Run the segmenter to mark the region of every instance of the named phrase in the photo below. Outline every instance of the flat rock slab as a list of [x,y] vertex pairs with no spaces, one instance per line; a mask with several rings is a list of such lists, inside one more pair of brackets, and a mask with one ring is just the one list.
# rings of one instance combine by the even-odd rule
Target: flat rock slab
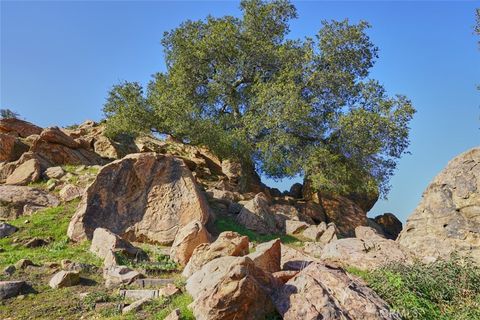
[[143,279],[138,279],[132,284],[141,288],[158,288],[163,287],[169,284],[173,284],[174,283],[174,279],[160,279],[151,278],[147,278]]
[[120,290],[120,296],[121,296],[126,299],[131,299],[135,300],[144,299],[153,299],[158,298],[160,297],[159,292],[160,294],[159,290],[150,289],[143,289],[141,290]]
[[26,286],[26,285],[25,281],[0,281],[0,300],[2,300],[10,298],[19,295]]

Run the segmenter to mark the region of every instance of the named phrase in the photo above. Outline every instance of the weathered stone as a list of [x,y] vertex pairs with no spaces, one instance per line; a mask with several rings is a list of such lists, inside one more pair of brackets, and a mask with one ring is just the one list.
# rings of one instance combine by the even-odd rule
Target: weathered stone
[[50,241],[35,237],[27,241],[24,245],[25,248],[35,248],[45,246],[49,244],[49,242]]
[[25,144],[18,138],[14,136],[8,134],[0,133],[0,162],[5,161],[9,162],[18,160],[24,152],[28,152],[29,146]]
[[327,221],[325,211],[321,205],[312,201],[307,201],[305,202],[297,202],[297,208],[298,208],[301,215],[308,217],[316,224]]
[[395,240],[398,236],[402,230],[402,224],[401,222],[394,214],[390,213],[386,213],[382,215],[380,215],[375,217],[374,220],[377,224],[381,226],[383,233],[388,239]]
[[276,239],[271,241],[257,245],[254,252],[249,254],[248,257],[254,262],[255,266],[267,272],[273,273],[274,272],[280,271],[281,253],[281,243],[280,239]]
[[[91,253],[92,252],[102,259],[106,260],[107,256],[110,260],[112,258],[110,255],[117,253],[121,254],[127,258],[130,258],[138,261],[145,260],[148,258],[145,252],[140,249],[135,247],[127,241],[118,236],[106,229],[102,228],[97,228],[94,232],[93,237],[90,248]],[[112,261],[109,261],[104,265],[109,266],[113,264]]]
[[267,197],[262,193],[260,193],[255,196],[255,198],[245,203],[243,208],[240,212],[237,217],[237,222],[243,225],[247,228],[258,233],[263,234],[271,234],[278,233],[277,224],[275,219],[275,215],[271,213],[269,209],[269,205]]
[[177,234],[171,248],[170,255],[174,261],[178,263],[183,266],[187,264],[192,254],[197,246],[204,243],[209,243],[210,236],[205,228],[200,221],[193,221],[188,224],[180,229]]
[[3,238],[10,236],[18,230],[18,228],[14,226],[7,223],[0,223],[0,239]]
[[181,314],[180,309],[176,308],[178,309],[174,309],[164,320],[180,320],[181,318]]
[[284,270],[294,271],[303,270],[307,266],[313,262],[320,261],[313,257],[307,255],[297,250],[282,244],[281,247],[281,269]]
[[59,195],[62,201],[68,202],[78,198],[81,198],[85,190],[84,188],[78,186],[70,185],[72,184],[67,184],[59,191]]
[[397,240],[402,245],[412,250],[419,258],[431,261],[437,258],[446,258],[455,252],[461,255],[471,256],[476,263],[480,263],[480,147],[476,147],[452,159],[445,168],[437,175],[424,192],[420,203],[409,218],[405,227]]
[[31,159],[19,165],[6,179],[6,184],[13,185],[26,185],[30,183],[35,182],[39,180],[41,176],[41,170],[40,163],[35,159]]
[[143,288],[154,288],[163,287],[169,284],[173,284],[175,281],[174,279],[152,278],[145,278],[143,279],[139,279],[135,280],[133,284],[136,286]]
[[203,265],[212,260],[224,256],[242,256],[248,254],[249,248],[249,242],[248,237],[239,235],[238,233],[230,231],[222,232],[214,242],[210,244],[206,243],[198,245],[194,251],[188,263],[181,274],[187,278],[200,269]]
[[49,282],[49,286],[53,288],[61,288],[73,286],[79,284],[80,280],[79,274],[78,272],[70,271],[63,271],[63,270],[58,272],[53,276]]
[[319,263],[312,263],[285,284],[275,295],[275,305],[282,318],[286,320],[315,319],[335,320],[340,319],[377,320],[402,319],[398,315],[389,311],[387,304],[370,289],[360,282],[352,278],[344,270]]
[[103,276],[105,280],[105,286],[109,288],[125,284],[129,284],[140,278],[143,278],[143,275],[138,272],[131,269],[125,266],[113,266],[104,268],[103,272]]
[[26,209],[31,208],[37,209],[49,207],[54,207],[60,204],[59,203],[58,199],[54,196],[42,190],[24,186],[0,185],[0,218],[14,219],[25,213]]
[[284,271],[279,271],[272,273],[272,276],[276,279],[281,283],[284,284],[299,273],[299,271],[297,270],[282,270]]
[[53,165],[62,165],[66,164],[81,165],[93,165],[102,164],[105,162],[99,155],[92,151],[83,147],[83,146],[57,127],[53,127],[43,130],[38,139],[34,141],[30,151],[34,152]]
[[18,269],[24,269],[28,267],[29,266],[34,266],[34,264],[31,260],[27,259],[21,259],[15,263],[15,268]]
[[340,235],[345,236],[353,236],[355,228],[358,226],[366,226],[368,223],[365,210],[364,211],[350,199],[340,196],[326,195],[322,195],[320,200],[322,205],[325,210],[326,215],[329,222],[334,222]]
[[407,264],[412,261],[412,257],[409,251],[394,241],[383,237],[373,229],[368,227],[357,227],[356,232],[357,238],[348,238],[336,240],[331,242],[324,247],[321,256],[321,260],[332,262],[344,266],[349,266],[364,270],[372,270],[392,263],[399,264]]
[[25,281],[0,281],[0,300],[2,300],[14,297],[19,295],[26,286],[26,285]]
[[194,300],[191,306],[197,320],[244,319],[263,319],[265,316],[273,311],[273,305],[271,299],[272,294],[279,284],[270,274],[256,267],[253,261],[247,257],[223,257],[211,261],[202,267],[202,269],[193,274],[187,281],[187,291],[193,296]]
[[293,220],[288,220],[285,222],[286,232],[287,234],[291,234],[292,235],[301,233],[310,226],[310,225],[305,222],[301,221]]
[[0,132],[7,133],[20,136],[24,138],[36,134],[40,134],[43,129],[33,124],[26,121],[14,118],[9,118],[5,119],[0,119]]
[[65,172],[62,168],[61,166],[57,166],[53,167],[50,167],[45,170],[44,174],[47,178],[52,179],[58,179],[62,178],[65,174]]
[[163,244],[171,244],[180,228],[192,221],[197,220],[205,224],[209,216],[208,204],[203,196],[198,190],[191,174],[182,161],[170,156],[148,153],[129,155],[102,168],[93,183],[88,187],[76,212],[69,225],[68,232],[69,237],[76,241],[92,237],[94,229],[101,226],[129,240],[142,241]]
[[10,265],[8,266],[3,269],[3,273],[10,276],[15,273],[16,269],[17,268],[13,265]]
[[323,234],[324,234],[327,229],[327,226],[325,222],[323,222],[318,225],[311,225],[303,231],[302,235],[306,238],[314,241],[318,241]]
[[149,298],[145,298],[136,301],[127,306],[122,309],[122,314],[126,314],[130,312],[136,312],[142,309],[144,305],[148,303],[150,300]]

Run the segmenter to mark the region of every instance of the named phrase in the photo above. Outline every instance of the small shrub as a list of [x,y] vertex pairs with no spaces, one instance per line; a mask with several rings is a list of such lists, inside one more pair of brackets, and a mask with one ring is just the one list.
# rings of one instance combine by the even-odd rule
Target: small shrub
[[469,259],[454,256],[447,260],[442,260],[429,264],[416,263],[412,265],[391,265],[375,271],[368,272],[350,269],[348,271],[361,277],[385,300],[389,303],[392,309],[400,313],[404,319],[448,320],[471,319],[480,319],[480,267]]

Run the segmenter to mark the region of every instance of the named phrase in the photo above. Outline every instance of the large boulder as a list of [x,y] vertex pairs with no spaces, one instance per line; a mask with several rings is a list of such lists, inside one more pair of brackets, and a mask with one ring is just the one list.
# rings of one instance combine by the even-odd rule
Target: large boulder
[[282,318],[286,320],[315,319],[335,320],[339,319],[378,320],[401,319],[399,315],[390,312],[386,303],[364,284],[350,277],[346,272],[341,269],[319,263],[312,263],[287,282],[275,295],[275,305]]
[[402,230],[402,223],[394,214],[390,213],[385,213],[382,215],[377,216],[374,218],[374,222],[380,226],[385,237],[392,240],[395,240],[398,236]]
[[6,178],[6,184],[15,185],[26,185],[30,183],[38,181],[41,177],[41,167],[39,161],[35,159],[31,159],[16,167],[15,170]]
[[0,162],[0,183],[5,183],[8,177],[13,174],[16,169],[26,162],[31,160],[35,160],[40,166],[40,171],[43,171],[52,165],[47,159],[41,157],[41,155],[34,153],[29,151],[22,154],[18,160],[11,162]]
[[174,261],[178,263],[183,266],[187,264],[195,249],[199,245],[210,242],[209,240],[210,236],[207,230],[203,225],[201,221],[192,221],[180,229],[177,234],[173,243],[170,251],[170,255]]
[[197,246],[194,251],[188,263],[181,274],[187,278],[200,269],[208,262],[220,257],[227,256],[243,256],[249,253],[249,240],[247,236],[242,236],[235,232],[230,231],[226,231],[221,233],[213,243],[204,243]]
[[480,147],[476,147],[452,159],[446,167],[437,175],[424,192],[420,203],[409,218],[397,241],[402,245],[412,250],[420,258],[430,261],[437,258],[445,258],[455,252],[461,255],[469,255],[478,263],[480,263]]
[[5,119],[0,119],[0,132],[7,133],[11,135],[18,136],[24,138],[33,135],[37,134],[37,135],[41,133],[42,130],[43,129],[35,125],[26,121],[14,118],[9,118]]
[[25,213],[29,213],[33,210],[38,210],[49,207],[54,207],[59,205],[59,200],[54,196],[45,191],[30,187],[24,186],[0,185],[0,218],[9,219],[13,219]]
[[244,204],[243,208],[240,212],[237,217],[237,222],[243,225],[247,228],[251,230],[260,234],[271,234],[278,233],[277,222],[274,214],[270,211],[268,198],[262,193],[258,193],[253,199]]
[[172,244],[180,228],[195,220],[205,224],[209,215],[208,205],[202,193],[198,190],[191,172],[182,161],[172,156],[153,153],[144,153],[140,154],[132,154],[103,167],[98,174],[94,182],[88,187],[68,228],[68,236],[75,241],[92,238],[93,232],[97,227],[103,227],[124,238],[131,240],[162,244]]
[[264,271],[256,266],[254,262],[248,257],[222,257],[214,260],[208,263],[200,270],[191,276],[187,281],[187,289],[194,299],[194,301],[191,306],[196,319],[203,320],[263,319],[274,311],[273,304],[271,298],[280,283],[269,273]]
[[404,264],[412,262],[412,256],[409,251],[394,241],[383,237],[375,230],[369,227],[357,227],[355,230],[356,234],[356,238],[346,238],[333,241],[326,245],[321,253],[321,259],[327,261],[338,264],[345,267],[349,266],[364,270],[372,270],[392,263],[399,264]]
[[325,211],[328,222],[334,222],[340,235],[345,236],[353,236],[355,228],[359,226],[364,226],[368,225],[366,213],[361,207],[351,200],[345,197],[337,195],[328,195],[326,194],[321,196],[320,201]]

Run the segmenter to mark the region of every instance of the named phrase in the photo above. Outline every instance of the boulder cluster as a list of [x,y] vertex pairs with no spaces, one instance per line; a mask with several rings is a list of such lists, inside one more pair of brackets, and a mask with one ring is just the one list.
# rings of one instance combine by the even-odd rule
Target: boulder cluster
[[[107,289],[134,284],[162,283],[162,287],[149,290],[122,290],[122,296],[136,299],[124,312],[139,310],[149,299],[175,295],[180,289],[173,284],[146,278],[144,272],[125,265],[123,259],[139,262],[149,261],[149,256],[138,244],[168,246],[167,255],[181,267],[188,294],[194,299],[190,307],[197,319],[261,319],[277,313],[284,319],[399,319],[399,315],[390,311],[386,303],[362,282],[345,271],[346,266],[369,271],[393,263],[410,264],[418,258],[430,261],[457,252],[470,255],[480,263],[480,148],[475,148],[455,158],[427,189],[420,204],[402,232],[402,224],[392,213],[386,213],[370,220],[366,214],[376,202],[378,194],[335,195],[312,190],[308,178],[303,185],[296,183],[287,193],[265,186],[253,169],[232,160],[218,158],[207,149],[182,143],[169,136],[163,141],[152,136],[107,138],[104,125],[88,121],[74,129],[42,128],[18,119],[2,119],[0,125],[0,220],[9,220],[77,199],[81,199],[69,225],[67,235],[72,242],[90,241],[90,251],[103,261],[102,273]],[[49,284],[53,289],[77,285],[82,281],[79,272],[84,267],[71,261],[62,261],[62,269],[53,275]],[[236,224],[256,234],[274,239],[260,244],[235,231],[220,232],[214,221],[222,219]],[[0,301],[20,294],[27,284],[21,281],[0,281]],[[0,226],[0,238],[9,237],[17,231],[16,227],[3,222]],[[279,237],[287,235],[298,240],[294,247],[281,242]],[[4,272],[26,267],[24,261]],[[176,309],[169,317],[174,320],[180,316]],[[35,183],[44,181],[47,187],[37,188]]]

